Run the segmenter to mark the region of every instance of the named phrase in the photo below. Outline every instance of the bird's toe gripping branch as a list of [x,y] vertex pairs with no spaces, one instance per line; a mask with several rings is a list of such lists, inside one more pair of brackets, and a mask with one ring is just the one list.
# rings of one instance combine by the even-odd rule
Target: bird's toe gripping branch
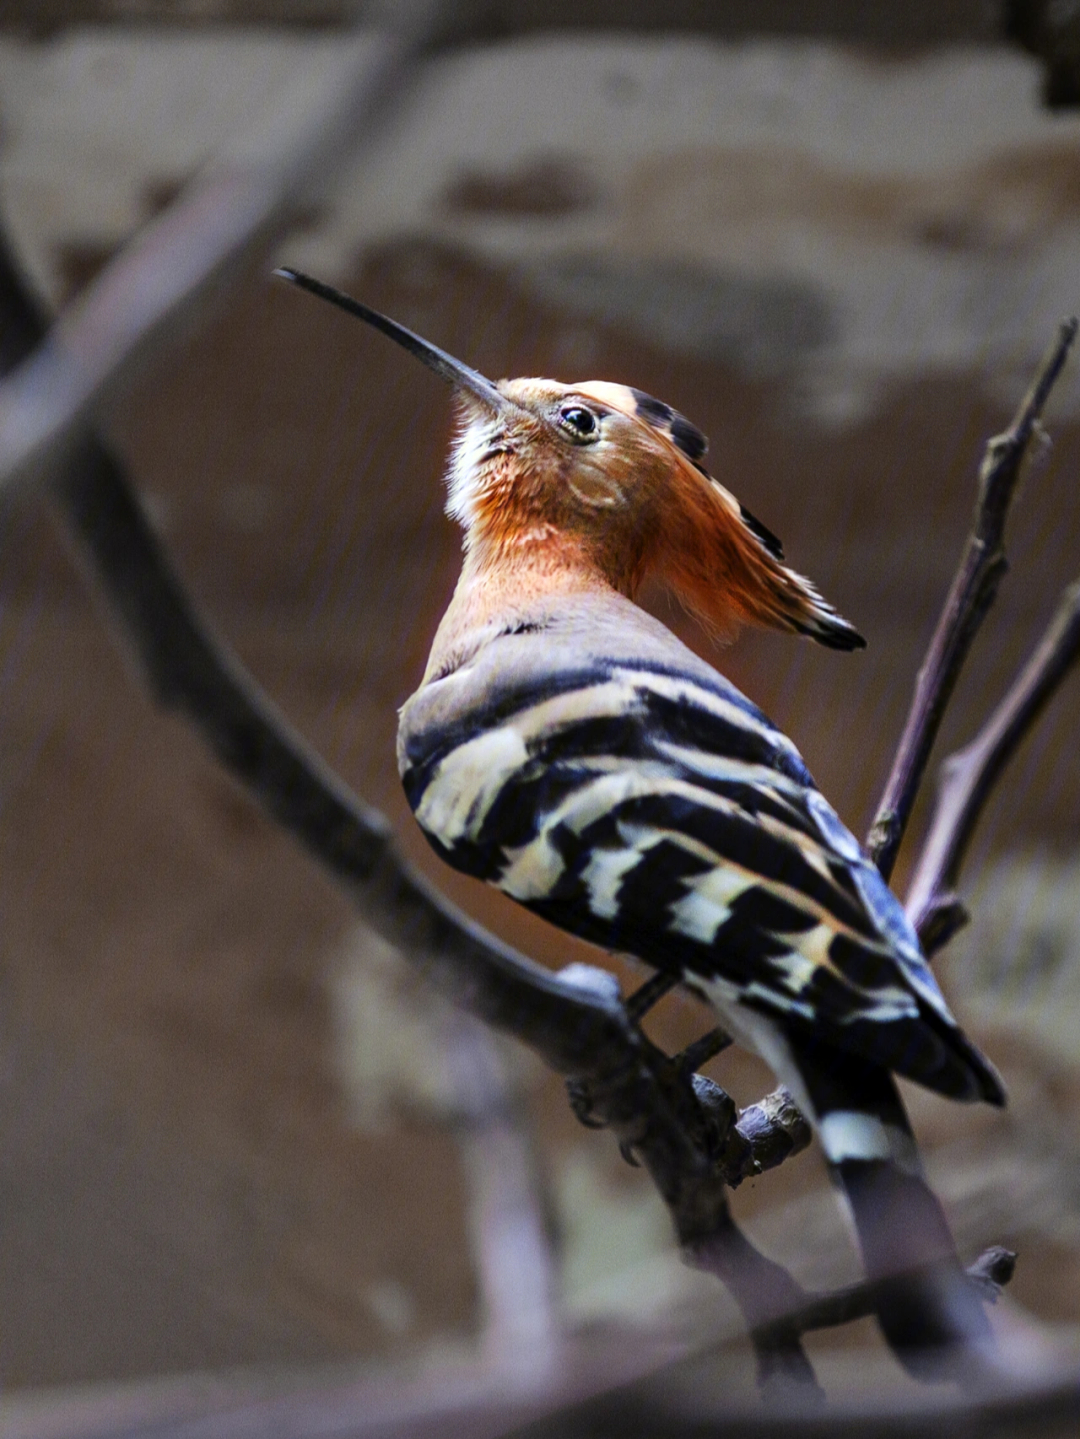
[[[787,1089],[780,1088],[742,1111],[721,1087],[695,1070],[730,1042],[720,1030],[711,1031],[678,1055],[667,1057],[640,1030],[640,1019],[674,986],[666,977],[657,974],[624,1000],[624,1010],[639,1039],[638,1063],[606,1079],[573,1077],[566,1082],[571,1106],[580,1122],[593,1129],[612,1127],[626,1161],[646,1167],[668,1205],[686,1263],[714,1274],[727,1284],[745,1316],[757,1360],[759,1385],[765,1394],[788,1394],[793,1384],[803,1396],[818,1388],[800,1342],[803,1334],[880,1314],[881,1305],[891,1303],[891,1284],[866,1281],[828,1293],[806,1293],[783,1268],[756,1250],[734,1224],[726,1199],[727,1190],[784,1162],[808,1146],[812,1130]],[[1016,1255],[994,1245],[964,1271],[983,1304],[993,1303],[1013,1275]],[[967,1356],[960,1351],[949,1361],[938,1355],[934,1377],[963,1377]],[[597,969],[592,982],[612,988],[612,976]],[[575,966],[577,983],[586,979]]]
[[[621,1073],[602,1083],[595,1078],[571,1077],[566,1084],[574,1116],[589,1129],[614,1128],[621,1151],[628,1163],[655,1170],[658,1147],[666,1151],[657,1114],[658,1105],[676,1120],[697,1151],[690,1168],[731,1189],[747,1178],[767,1171],[808,1146],[811,1128],[784,1087],[741,1111],[726,1090],[696,1070],[732,1042],[722,1030],[713,1029],[675,1056],[666,1055],[640,1031],[640,1020],[678,981],[658,973],[625,1000],[625,1013],[640,1037],[640,1071]],[[640,1106],[634,1123],[626,1120],[635,1111],[625,1103],[630,1088],[640,1102],[643,1074],[646,1069],[652,1082],[652,1102]]]

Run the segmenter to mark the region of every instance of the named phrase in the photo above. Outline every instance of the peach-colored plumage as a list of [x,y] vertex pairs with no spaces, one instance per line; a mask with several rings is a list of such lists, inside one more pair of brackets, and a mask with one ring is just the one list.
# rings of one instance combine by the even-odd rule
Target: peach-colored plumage
[[[862,638],[823,601],[811,584],[784,564],[779,544],[701,465],[705,438],[669,407],[625,386],[596,381],[571,386],[543,378],[499,382],[498,390],[508,403],[498,416],[464,392],[462,426],[450,466],[448,510],[465,526],[466,562],[454,609],[467,606],[475,622],[482,589],[493,607],[505,610],[507,589],[535,593],[552,587],[608,585],[633,600],[647,575],[664,582],[716,639],[727,639],[744,622],[803,633],[838,649],[860,647]],[[456,628],[457,613],[446,617]]]
[[665,583],[716,639],[728,638],[743,621],[804,634],[832,648],[862,648],[863,638],[824,601],[810,582],[785,565],[780,542],[702,467],[706,437],[670,406],[630,387],[599,380],[570,385],[547,379],[516,379],[495,384],[434,345],[366,305],[309,276],[285,268],[276,273],[344,309],[383,332],[450,383],[463,407],[463,422],[450,464],[448,511],[465,529],[465,563],[457,592],[439,633],[459,631],[465,613],[477,625],[525,595],[608,587],[632,600],[649,573]]

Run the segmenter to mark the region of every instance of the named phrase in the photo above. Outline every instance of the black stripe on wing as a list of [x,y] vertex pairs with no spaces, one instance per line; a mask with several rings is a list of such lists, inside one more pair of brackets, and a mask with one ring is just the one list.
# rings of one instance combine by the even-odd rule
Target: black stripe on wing
[[[607,920],[593,913],[582,877],[590,855],[577,836],[565,830],[552,837],[566,864],[560,880],[548,897],[525,902],[532,912],[604,948],[630,952],[659,969],[681,974],[690,984],[720,978],[752,1009],[809,1038],[818,1037],[843,1051],[859,1055],[954,1098],[1000,1100],[1000,1091],[988,1078],[985,1063],[961,1033],[906,991],[896,963],[888,954],[844,936],[844,973],[816,965],[807,981],[793,987],[789,962],[797,935],[818,925],[816,917],[755,886],[732,901],[730,916],[707,946],[675,932],[663,921],[666,910],[686,893],[687,883],[708,867],[674,840],[662,839],[647,850],[621,886],[617,915]],[[600,835],[589,836],[594,847]]]
[[[819,846],[821,842],[820,833],[810,817],[784,794],[763,784],[739,779],[725,779],[714,775],[704,776],[694,770],[682,769],[682,778],[707,792],[730,801],[748,816],[772,819],[790,829],[798,832]],[[845,867],[841,866],[844,877],[834,876],[853,898],[857,898],[854,887]]]
[[[406,742],[403,781],[413,809],[435,768],[454,749],[556,698],[594,690],[617,679],[628,689],[625,707],[596,718],[612,722],[608,744],[618,744],[618,726],[640,708],[649,718],[649,728],[659,737],[699,746],[704,751],[769,765],[803,783],[813,783],[803,764],[764,714],[721,676],[691,675],[661,663],[609,660],[576,669],[561,669],[544,675],[541,681],[529,675],[519,683],[508,682],[488,702],[471,708],[459,721],[410,735]],[[649,680],[668,681],[682,694],[677,700],[651,690]],[[724,717],[707,707],[711,698],[729,713]],[[550,737],[555,744],[561,743],[558,729]]]
[[[629,800],[594,824],[578,841],[587,864],[589,848],[620,848],[617,826],[622,821],[681,832],[742,868],[807,897],[829,913],[837,925],[874,939],[878,932],[845,860],[831,851],[789,776],[777,776],[776,786],[744,779],[747,764],[757,767],[767,778],[773,771],[761,759],[772,756],[756,735],[710,715],[709,738],[722,738],[734,753],[734,778],[725,778],[725,762],[733,757],[715,748],[702,753],[693,742],[702,732],[700,712],[688,715],[686,706],[649,694],[647,706],[616,715],[590,718],[540,732],[523,754],[523,762],[500,786],[478,827],[451,844],[438,835],[430,836],[440,854],[457,869],[488,880],[497,879],[505,855],[533,840],[565,804],[606,772],[651,773],[657,777],[655,792]],[[411,769],[404,778],[411,805],[419,809],[429,784],[447,784],[431,763]],[[677,788],[663,782],[664,775],[684,781]],[[710,795],[729,802],[724,808],[707,802]],[[690,763],[680,763],[675,753],[690,756]]]
[[1000,1107],[1006,1099],[999,1077],[962,1032],[946,1024],[934,1010],[923,1007],[917,1017],[886,1024],[855,1020],[846,1027],[840,1044],[834,1035],[796,1023],[788,1031],[800,1070],[808,1060],[816,1070],[815,1101],[820,1115],[860,1107],[865,1088],[849,1088],[850,1056],[871,1060],[875,1065],[914,1080],[939,1093],[962,1102],[985,1101]]
[[697,841],[717,855],[719,862],[728,861],[742,869],[806,896],[831,914],[839,924],[876,939],[876,931],[864,907],[826,878],[808,859],[804,850],[792,839],[783,838],[748,816],[721,810],[712,805],[696,802],[690,794],[661,793],[633,799],[620,807],[620,819],[677,832]]
[[419,731],[408,736],[404,747],[407,765],[402,774],[402,781],[411,807],[415,810],[436,768],[455,749],[504,724],[515,716],[545,701],[602,684],[610,678],[610,667],[592,666],[578,670],[559,670],[545,676],[542,684],[532,677],[520,684],[508,684],[485,704],[473,707],[458,721]]
[[813,785],[812,778],[799,757],[783,743],[783,737],[759,712],[747,713],[747,723],[741,723],[721,717],[706,707],[659,693],[642,685],[641,692],[650,733],[665,741],[713,755],[764,765],[802,784]]
[[[744,1003],[789,1026],[808,1027],[838,1045],[956,1097],[991,1097],[980,1059],[955,1029],[912,994],[903,973],[851,887],[833,884],[809,862],[796,840],[769,834],[753,816],[718,811],[715,804],[661,791],[615,804],[581,830],[552,820],[559,807],[571,806],[599,779],[586,754],[557,764],[529,762],[500,791],[476,841],[446,847],[429,834],[433,847],[456,868],[498,885],[507,867],[509,851],[535,843],[557,858],[547,891],[521,900],[533,912],[603,948],[622,950],[693,981],[720,978],[741,995]],[[672,911],[710,871],[725,868],[726,860],[751,874],[707,943],[673,927]],[[598,913],[588,874],[606,859],[630,857],[632,863],[611,888],[608,912]],[[824,924],[837,930],[827,947],[827,962],[799,962],[799,939]]]

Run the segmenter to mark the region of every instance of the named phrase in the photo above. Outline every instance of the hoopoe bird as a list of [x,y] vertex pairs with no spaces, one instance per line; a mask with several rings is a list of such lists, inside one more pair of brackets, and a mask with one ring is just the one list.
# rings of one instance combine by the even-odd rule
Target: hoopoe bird
[[851,1212],[868,1276],[886,1286],[880,1318],[888,1342],[913,1372],[939,1372],[947,1357],[988,1349],[989,1330],[980,1302],[961,1268],[943,1210],[927,1184],[894,1073],[957,1100],[1004,1104],[1001,1080],[951,1015],[904,910],[814,783],[794,744],[725,678],[634,602],[645,576],[658,577],[716,638],[747,622],[793,632],[842,651],[862,647],[863,639],[785,560],[779,540],[706,470],[706,437],[670,406],[619,383],[518,379],[495,384],[402,326],[310,277],[286,269],[277,273],[367,321],[451,383],[462,419],[449,464],[447,511],[464,529],[464,563],[452,601],[438,628],[420,687],[401,709],[397,759],[408,801],[436,854],[576,936],[674,975],[713,1005],[726,1031],[765,1059],[808,1116]]

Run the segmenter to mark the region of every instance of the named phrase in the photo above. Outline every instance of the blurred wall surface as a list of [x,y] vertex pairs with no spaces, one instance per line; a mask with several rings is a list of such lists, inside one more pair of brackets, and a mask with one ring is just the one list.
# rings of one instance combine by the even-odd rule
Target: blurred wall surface
[[[716,661],[796,739],[823,789],[857,831],[870,820],[919,661],[966,530],[982,442],[1005,422],[1058,320],[1080,305],[1080,120],[1041,110],[1037,63],[992,41],[984,7],[913,6],[910,34],[802,34],[538,33],[464,46],[433,61],[409,110],[363,170],[349,171],[278,256],[349,288],[489,374],[623,380],[671,402],[711,436],[711,469],[784,540],[789,557],[870,638],[866,655],[845,656],[750,632]],[[155,712],[138,688],[42,502],[5,513],[0,550],[0,1377],[14,1389],[228,1367],[378,1356],[469,1339],[479,1322],[465,1168],[417,1007],[327,881],[223,778],[182,725]],[[466,908],[547,964],[592,957],[428,857],[399,793],[393,758],[395,710],[415,684],[456,571],[459,539],[442,513],[440,471],[453,417],[443,389],[381,338],[261,273],[251,273],[111,409],[106,424],[195,596],[292,720],[362,795],[387,810],[408,851]],[[1075,924],[1080,803],[1074,683],[1023,750],[993,803],[966,884],[982,926],[942,969],[957,1008],[1001,1064],[1017,1099],[1012,1117],[986,1117],[915,1097],[917,1118],[965,1247],[1014,1242],[1023,1252],[1014,1313],[1080,1321],[1080,1214],[1074,1105],[1080,1071]],[[34,28],[28,7],[0,6],[15,29],[0,41],[0,208],[28,272],[53,305],[68,300],[274,91],[291,67],[340,43],[332,5],[321,28],[268,28],[274,10],[235,3],[205,13],[258,26]],[[571,1311],[592,1316],[703,1295],[702,1280],[680,1273],[648,1182],[621,1167],[608,1139],[576,1130],[557,1082],[523,1069]],[[1010,532],[1011,573],[946,724],[946,748],[971,736],[1080,567],[1080,378],[1068,372],[1047,415],[1054,442],[1027,479]],[[843,1233],[810,1155],[738,1196],[740,1211],[805,1278],[815,1253],[841,1253]],[[754,1062],[725,1056],[714,1072],[745,1103],[770,1082]],[[676,1044],[708,1024],[692,1005],[674,1002],[657,1019],[659,1037]],[[656,612],[706,653],[706,641],[658,594]],[[120,7],[88,3],[68,18],[114,21]]]

